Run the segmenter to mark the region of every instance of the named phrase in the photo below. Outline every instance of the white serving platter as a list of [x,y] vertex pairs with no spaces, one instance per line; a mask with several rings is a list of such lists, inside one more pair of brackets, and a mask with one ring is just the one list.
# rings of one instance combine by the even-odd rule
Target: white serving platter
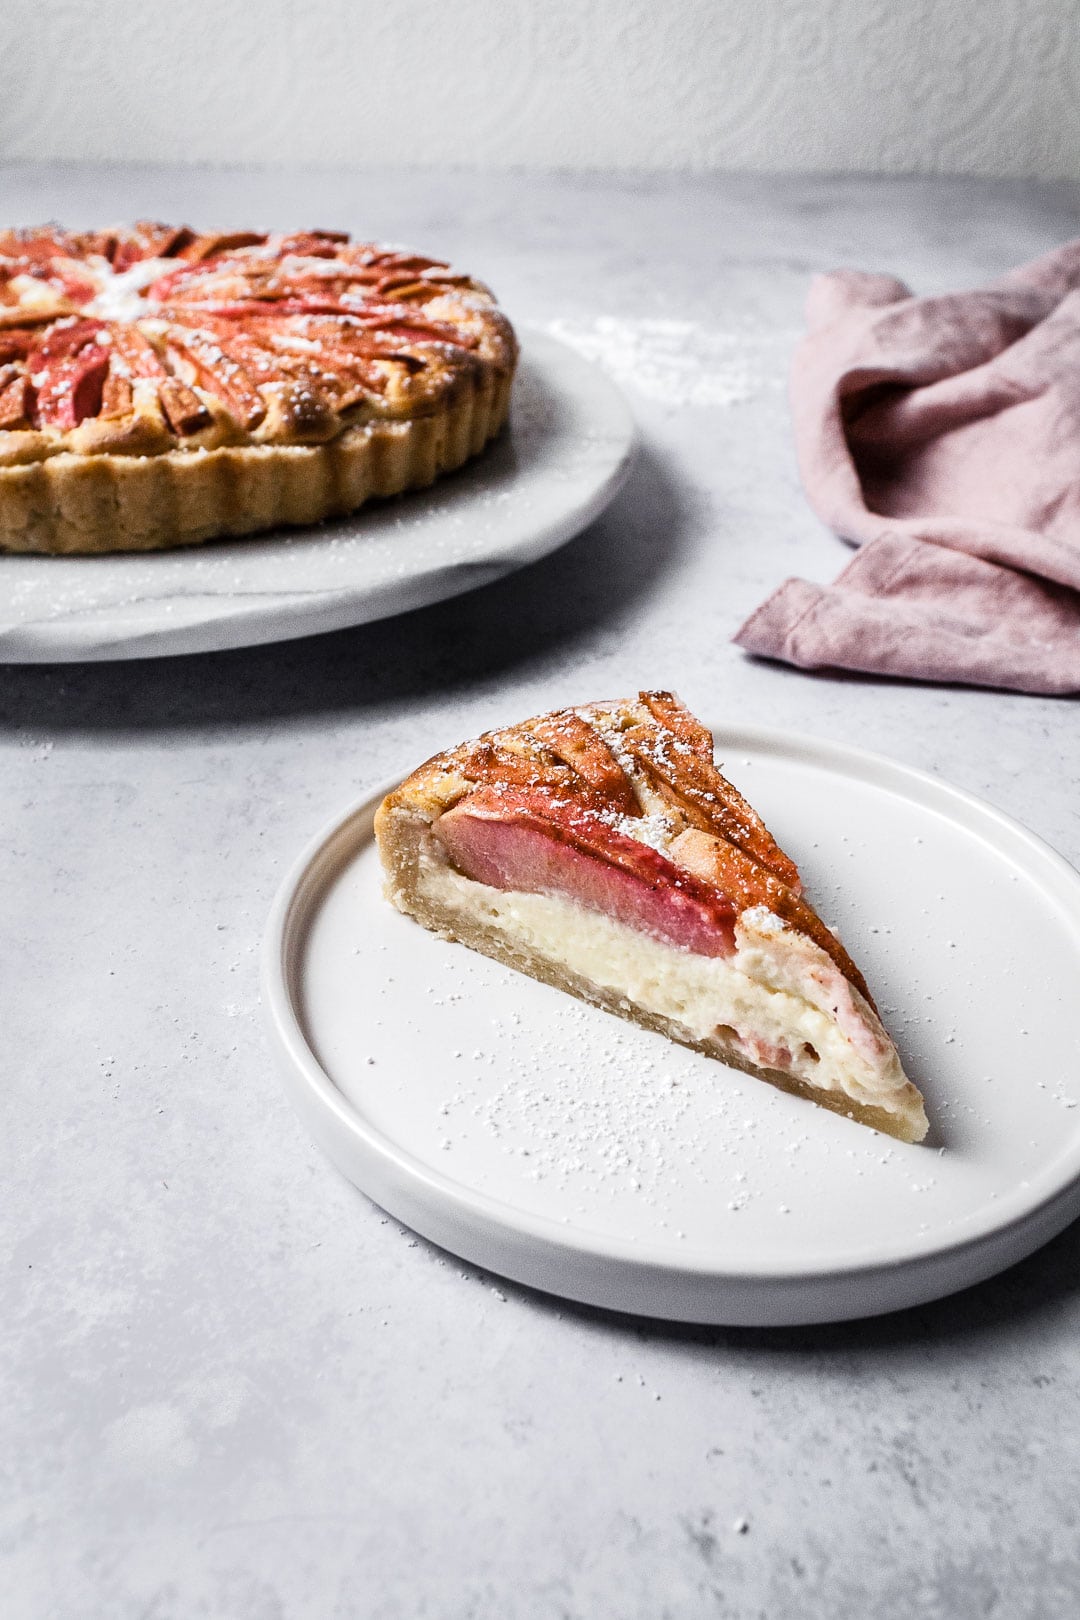
[[979,1281],[1021,1259],[1080,1214],[1080,875],[1032,834],[991,807],[935,778],[859,750],[779,732],[719,728],[718,757],[801,867],[810,895],[861,964],[910,1074],[923,1089],[933,1129],[926,1144],[905,1146],[684,1049],[427,933],[384,902],[371,822],[380,795],[368,796],[315,841],[286,880],[269,920],[264,959],[265,1000],[275,1050],[290,1095],[313,1134],[341,1170],[383,1208],[441,1247],[504,1276],[577,1301],[661,1318],[721,1324],[785,1325],[858,1317],[921,1303]]
[[569,347],[542,333],[525,330],[509,430],[479,459],[425,491],[366,506],[351,517],[314,527],[153,554],[119,554],[96,557],[0,556],[0,663],[93,661],[209,651],[280,640],[366,623],[458,594],[540,558],[586,528],[614,497],[629,468],[636,433],[629,407],[604,372]]

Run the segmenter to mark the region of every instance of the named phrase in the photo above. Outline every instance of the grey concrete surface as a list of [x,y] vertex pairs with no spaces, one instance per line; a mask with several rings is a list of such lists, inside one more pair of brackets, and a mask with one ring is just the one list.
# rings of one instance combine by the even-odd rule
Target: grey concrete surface
[[671,683],[701,712],[863,743],[980,792],[1080,863],[1080,723],[1074,701],[799,673],[748,660],[728,639],[743,615],[789,572],[830,579],[847,557],[802,501],[788,431],[784,378],[809,273],[841,263],[895,270],[925,289],[975,282],[1075,232],[1077,189],[947,181],[728,180],[154,169],[3,169],[3,219],[161,217],[342,226],[443,251],[492,282],[513,316],[575,334],[628,378],[646,449],[628,486],[603,520],[552,558],[494,586],[390,622],[277,646],[186,659],[0,670],[3,1127],[0,1433],[0,1613],[11,1620],[696,1620],[1058,1619],[1080,1608],[1080,1227],[1008,1274],[947,1302],[872,1322],[804,1331],[682,1330],[572,1307],[478,1273],[412,1237],[341,1180],[310,1144],[281,1095],[260,1024],[256,964],[261,928],[280,875],[314,831],[367,785],[476,729],[560,703]]

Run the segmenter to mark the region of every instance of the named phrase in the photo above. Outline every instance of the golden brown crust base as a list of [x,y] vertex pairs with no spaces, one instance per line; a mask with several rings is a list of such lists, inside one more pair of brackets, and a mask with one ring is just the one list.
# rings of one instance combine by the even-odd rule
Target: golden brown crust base
[[246,535],[287,525],[307,525],[354,511],[372,497],[385,497],[426,486],[481,452],[506,422],[514,370],[465,375],[449,401],[432,413],[403,421],[376,420],[347,429],[330,443],[314,445],[240,445],[195,452],[176,450],[150,456],[63,453],[30,464],[0,467],[0,551],[69,554],[145,551],[200,544],[218,537]]

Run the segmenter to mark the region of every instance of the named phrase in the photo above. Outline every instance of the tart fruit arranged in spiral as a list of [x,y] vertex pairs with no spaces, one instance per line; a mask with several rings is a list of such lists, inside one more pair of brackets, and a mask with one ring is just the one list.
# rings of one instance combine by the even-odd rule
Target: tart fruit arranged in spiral
[[516,357],[514,332],[484,285],[427,256],[351,241],[338,231],[197,233],[187,228],[144,223],[123,230],[73,233],[52,227],[0,233],[0,550],[92,551],[183,544],[351,511],[369,497],[421,486],[478,453],[505,421]]

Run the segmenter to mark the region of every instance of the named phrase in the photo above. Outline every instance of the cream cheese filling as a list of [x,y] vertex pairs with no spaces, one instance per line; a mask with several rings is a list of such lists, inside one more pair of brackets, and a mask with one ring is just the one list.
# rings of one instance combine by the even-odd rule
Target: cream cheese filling
[[[746,970],[761,963],[760,926],[752,943],[736,925],[736,953],[730,958],[700,956],[633,929],[607,915],[584,908],[561,896],[497,889],[467,878],[440,859],[429,847],[420,858],[420,886],[443,911],[479,921],[583,979],[681,1027],[694,1039],[733,1038],[755,1064],[783,1070],[807,1085],[896,1113],[904,1111],[901,1095],[908,1087],[895,1050],[887,1042],[881,1063],[871,1063],[853,1047],[833,1017],[789,989],[772,986]],[[777,920],[775,952],[784,952],[784,925]]]

